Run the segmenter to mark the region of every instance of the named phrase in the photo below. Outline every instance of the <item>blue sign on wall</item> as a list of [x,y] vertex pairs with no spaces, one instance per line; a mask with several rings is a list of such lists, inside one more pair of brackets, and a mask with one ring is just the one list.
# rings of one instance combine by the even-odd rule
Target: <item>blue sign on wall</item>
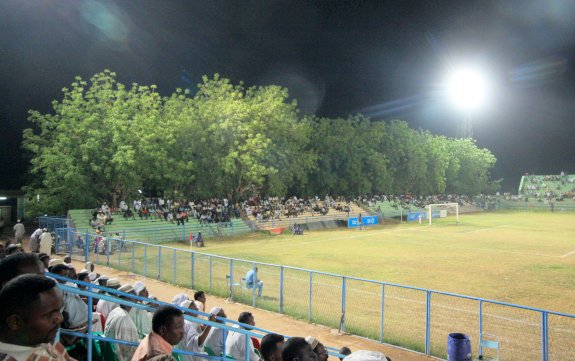
[[409,212],[407,217],[407,221],[418,221],[420,216],[422,220],[426,220],[427,218],[427,212]]
[[[370,226],[378,224],[378,217],[376,216],[362,216],[362,220],[363,226]],[[360,227],[361,225],[357,216],[352,218],[348,218],[348,228],[351,228]]]

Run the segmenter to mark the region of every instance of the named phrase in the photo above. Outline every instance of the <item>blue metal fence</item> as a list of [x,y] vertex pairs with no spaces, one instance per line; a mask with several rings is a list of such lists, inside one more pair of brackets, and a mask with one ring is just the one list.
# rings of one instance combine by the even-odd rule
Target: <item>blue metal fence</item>
[[[88,310],[92,309],[94,299],[101,299],[124,305],[131,307],[153,312],[155,308],[150,305],[153,304],[160,306],[167,305],[178,308],[185,313],[184,318],[197,324],[201,324],[224,330],[223,349],[225,349],[226,338],[228,332],[236,332],[246,335],[245,360],[249,361],[250,355],[250,349],[247,342],[251,342],[250,337],[261,338],[266,334],[271,333],[270,331],[250,325],[246,325],[234,320],[221,317],[216,317],[216,322],[209,321],[210,314],[199,311],[190,310],[176,305],[172,305],[161,301],[145,298],[131,294],[127,294],[117,290],[66,278],[58,275],[49,273],[48,275],[57,280],[66,281],[66,284],[59,283],[58,286],[64,292],[76,294],[87,298]],[[70,335],[87,339],[87,359],[91,361],[93,353],[92,340],[97,340],[114,344],[123,344],[137,347],[139,343],[95,335],[92,331],[92,312],[88,312],[88,319],[86,333],[69,330],[61,329],[62,334]],[[217,360],[228,361],[231,359],[229,355],[224,354],[215,356],[210,356],[204,353],[199,353],[187,351],[175,348],[173,353],[195,356],[211,360]],[[326,346],[328,353],[333,356],[342,357],[336,348],[330,346]],[[71,286],[70,283],[74,283],[77,286]],[[289,339],[289,335],[283,335]],[[190,312],[194,316],[189,316]],[[77,287],[82,286],[84,289]]]
[[39,228],[48,228],[48,231],[52,232],[59,228],[68,228],[73,226],[72,219],[62,217],[44,216],[40,216],[38,218]]
[[[500,342],[500,359],[511,360],[539,359],[544,360],[575,360],[575,315],[480,298],[293,267],[257,262],[126,240],[109,238],[99,252],[93,252],[97,235],[86,232],[79,233],[72,229],[58,229],[61,244],[67,244],[66,253],[78,256],[82,259],[196,289],[202,289],[212,294],[228,297],[232,300],[285,314],[426,354],[446,358],[446,338],[450,332],[463,332],[471,337],[475,345],[474,354],[480,353],[479,343],[484,334],[496,335]],[[246,283],[246,273],[257,268],[257,278],[263,282],[263,292],[261,298],[253,287]],[[83,237],[83,245],[74,243],[79,234]]]

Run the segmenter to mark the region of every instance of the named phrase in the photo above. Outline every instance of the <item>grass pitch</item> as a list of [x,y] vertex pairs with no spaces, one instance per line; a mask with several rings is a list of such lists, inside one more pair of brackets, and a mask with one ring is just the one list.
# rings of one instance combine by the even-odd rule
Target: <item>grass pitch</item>
[[[459,224],[455,223],[454,218],[443,219],[431,226],[415,223],[389,223],[362,230],[341,229],[306,232],[304,236],[251,234],[238,238],[208,239],[203,252],[262,262],[306,268],[315,270],[486,298],[570,313],[575,312],[575,214],[566,213],[498,212],[465,215],[461,215]],[[181,244],[170,244],[183,249]]]

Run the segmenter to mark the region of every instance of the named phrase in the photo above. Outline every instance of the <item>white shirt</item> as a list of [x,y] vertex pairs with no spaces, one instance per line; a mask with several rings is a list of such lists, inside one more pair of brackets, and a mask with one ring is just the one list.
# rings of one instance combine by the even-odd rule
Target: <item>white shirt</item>
[[204,343],[204,347],[209,347],[213,351],[216,356],[220,356],[224,350],[224,343],[223,345],[224,337],[224,333],[227,332],[223,329],[217,328],[212,328],[209,333]]
[[[110,313],[105,325],[104,336],[112,338],[127,341],[139,342],[136,326],[128,313],[122,307],[117,307]],[[114,347],[119,361],[130,361],[137,347],[115,344]]]
[[81,299],[79,295],[67,292],[63,292],[64,300],[64,311],[66,311],[68,315],[68,320],[70,328],[74,329],[83,326],[87,324],[88,320],[88,307],[86,303]]
[[129,313],[130,316],[134,322],[138,331],[139,337],[143,339],[146,336],[152,331],[152,315],[148,311],[141,309],[136,308],[132,308]]
[[96,311],[100,313],[107,319],[112,310],[113,310],[118,307],[119,307],[119,305],[115,303],[101,299],[97,303],[96,307]]
[[[230,331],[230,332],[226,340],[226,355],[230,355],[237,361],[245,361],[246,345],[246,335],[236,332]],[[249,361],[259,361],[260,357],[255,353],[252,341],[249,338],[247,342],[249,349]],[[240,327],[238,325],[234,325],[235,329]]]
[[[200,335],[197,324],[187,320],[185,320],[184,329],[185,330],[183,339],[181,341],[178,345],[178,349],[186,351],[201,353],[205,352],[204,351],[204,345],[201,345],[197,342]],[[191,361],[200,361],[204,359],[200,357],[195,357],[191,355],[181,355],[182,360]]]

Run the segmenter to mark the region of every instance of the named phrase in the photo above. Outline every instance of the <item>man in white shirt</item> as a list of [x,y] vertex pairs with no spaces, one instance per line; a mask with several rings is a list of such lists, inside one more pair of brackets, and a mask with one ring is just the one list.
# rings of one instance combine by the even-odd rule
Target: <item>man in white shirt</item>
[[[139,337],[143,339],[145,337],[152,331],[152,314],[146,310],[137,308],[132,308],[129,313],[136,326],[138,331]],[[147,288],[143,282],[138,281],[134,285],[134,291],[137,296],[148,298],[149,294]],[[137,302],[142,303],[142,300]]]
[[[216,356],[220,356],[223,354],[225,346],[224,343],[224,338],[226,330],[219,328],[212,328],[209,333],[204,343],[204,347],[205,351],[209,354],[211,353]],[[227,316],[222,308],[218,307],[213,307],[210,312],[210,314],[214,314],[222,318],[226,318]],[[217,323],[223,323],[219,320],[213,321]]]
[[[246,355],[246,343],[249,350],[249,361],[260,361],[260,357],[255,353],[253,344],[250,338],[246,339],[247,335],[237,332],[230,332],[226,340],[226,354],[238,361],[247,361],[245,357]],[[237,320],[245,326],[234,325],[235,328],[242,328],[247,330],[251,329],[250,326],[255,326],[255,321],[253,315],[249,312],[242,312]]]
[[[200,332],[200,328],[198,324],[185,319],[184,324],[184,336],[178,345],[179,349],[192,352],[200,353],[204,353],[204,343],[211,329],[211,326],[206,326],[203,331]],[[186,300],[179,306],[194,311],[198,311],[194,301]],[[187,355],[182,355],[183,360],[190,361],[202,361],[204,358]],[[216,315],[210,315],[209,321],[215,322]],[[198,317],[197,313],[191,312],[186,313],[194,317]]]
[[[104,318],[104,322],[105,322],[112,310],[118,307],[119,305],[113,302],[100,299],[97,304],[96,311],[101,314]],[[111,278],[106,281],[106,287],[109,288],[116,289],[120,288],[120,284],[119,279],[115,278]]]

